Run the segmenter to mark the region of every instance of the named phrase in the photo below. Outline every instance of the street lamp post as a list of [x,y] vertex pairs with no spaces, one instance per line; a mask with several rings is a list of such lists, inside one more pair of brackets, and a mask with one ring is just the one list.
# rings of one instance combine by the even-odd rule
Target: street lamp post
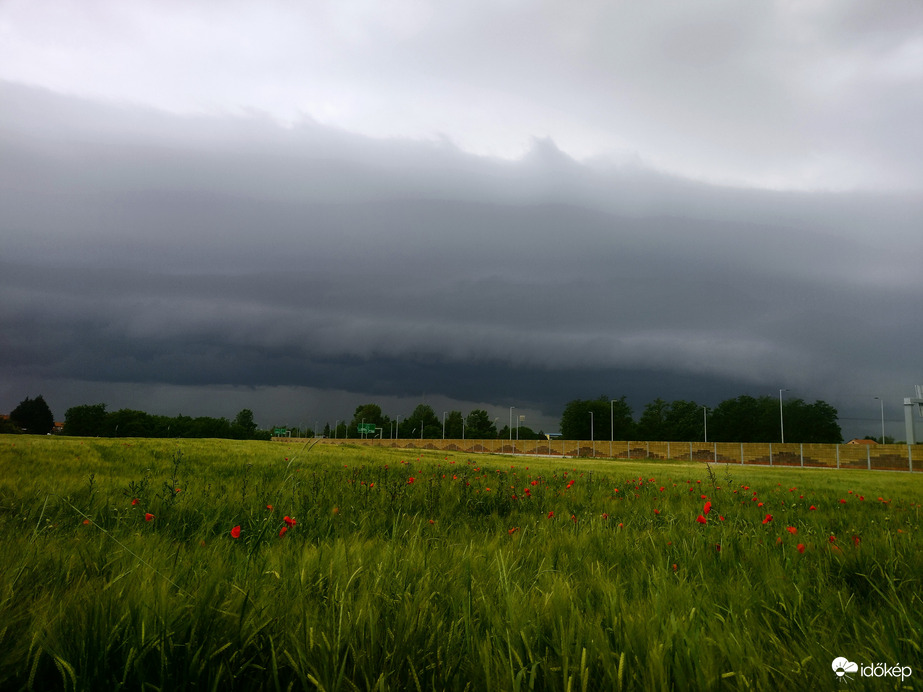
[[338,422],[339,424],[338,418],[336,421],[335,419],[334,434],[334,439],[338,439]]
[[883,400],[881,397],[876,396],[872,398],[880,401],[881,417],[881,443],[884,444],[885,442],[885,427],[884,423]]
[[510,408],[509,427],[509,434],[510,440],[512,443],[512,413],[515,407],[511,406]]
[[784,421],[782,403],[782,392],[789,391],[788,389],[780,389],[779,392],[780,419],[780,429],[781,443],[784,443]]
[[590,411],[590,446],[593,450],[593,458],[596,459],[596,441],[593,436],[593,413],[594,412]]
[[610,442],[614,442],[614,404],[615,400],[610,400]]

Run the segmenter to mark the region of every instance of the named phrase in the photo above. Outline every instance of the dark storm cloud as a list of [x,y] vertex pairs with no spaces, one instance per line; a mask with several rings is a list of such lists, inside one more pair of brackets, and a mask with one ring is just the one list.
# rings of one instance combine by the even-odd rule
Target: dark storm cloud
[[179,387],[300,387],[386,397],[439,395],[455,401],[528,406],[552,419],[571,397],[631,394],[636,408],[657,396],[695,398],[712,403],[721,397],[790,387],[794,396],[844,402],[886,392],[894,401],[921,377],[913,355],[920,345],[920,199],[911,195],[781,193],[711,187],[657,174],[632,165],[611,169],[571,160],[549,140],[536,140],[530,154],[517,163],[472,157],[445,142],[375,141],[307,123],[285,130],[263,119],[182,118],[135,108],[96,105],[6,84],[0,114],[0,239],[3,249],[0,259],[0,356],[6,381],[21,387],[68,381]]

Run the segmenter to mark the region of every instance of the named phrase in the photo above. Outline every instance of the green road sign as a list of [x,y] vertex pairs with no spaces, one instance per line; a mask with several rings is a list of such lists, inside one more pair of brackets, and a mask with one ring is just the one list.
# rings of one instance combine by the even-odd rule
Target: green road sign
[[375,424],[371,423],[359,423],[358,426],[358,432],[361,434],[370,434],[375,432]]

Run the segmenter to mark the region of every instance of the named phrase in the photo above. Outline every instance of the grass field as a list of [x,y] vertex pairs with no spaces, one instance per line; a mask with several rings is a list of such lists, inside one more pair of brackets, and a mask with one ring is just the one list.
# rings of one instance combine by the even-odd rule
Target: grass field
[[[258,442],[135,440],[0,436],[0,689],[147,690],[205,689],[228,690],[663,690],[918,689],[923,675],[923,542],[921,538],[923,478],[904,473],[511,457]],[[911,676],[872,678],[856,672],[839,681],[830,664],[841,655],[856,663],[907,667]]]

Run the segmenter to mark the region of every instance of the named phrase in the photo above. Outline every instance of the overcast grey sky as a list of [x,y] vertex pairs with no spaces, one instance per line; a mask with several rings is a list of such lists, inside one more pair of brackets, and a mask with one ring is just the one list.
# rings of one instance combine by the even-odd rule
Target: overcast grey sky
[[691,399],[710,406],[739,393],[824,399],[840,409],[845,435],[878,434],[878,396],[885,397],[888,433],[903,438],[901,402],[923,378],[923,239],[923,4],[912,1],[690,2],[146,2],[0,1],[0,411],[41,392],[59,419],[69,406],[100,401],[164,414],[231,415],[248,406],[262,425],[334,422],[371,400],[396,417],[424,400],[438,410],[486,408],[503,424],[514,405],[532,427],[554,430],[565,403],[574,398],[627,395],[637,414],[654,397]]

